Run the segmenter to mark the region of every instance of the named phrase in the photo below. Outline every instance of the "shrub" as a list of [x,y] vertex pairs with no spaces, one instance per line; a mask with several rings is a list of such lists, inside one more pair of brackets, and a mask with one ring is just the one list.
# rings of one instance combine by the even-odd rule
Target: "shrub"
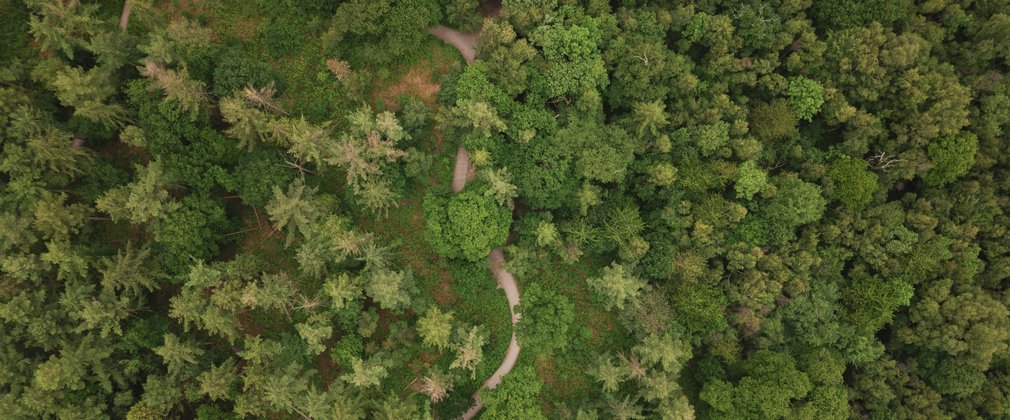
[[251,58],[239,51],[231,51],[222,56],[219,63],[214,71],[213,80],[213,93],[219,97],[226,97],[247,86],[266,87],[273,82],[277,88],[284,84],[278,81],[278,76],[268,64]]

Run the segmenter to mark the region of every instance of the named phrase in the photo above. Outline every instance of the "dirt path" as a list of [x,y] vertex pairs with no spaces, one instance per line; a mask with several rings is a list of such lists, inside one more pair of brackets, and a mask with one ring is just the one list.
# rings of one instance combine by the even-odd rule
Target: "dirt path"
[[[498,369],[482,384],[481,389],[495,389],[501,382],[502,378],[514,368],[520,354],[520,350],[515,333],[515,326],[521,316],[515,312],[515,306],[519,304],[520,297],[516,281],[513,275],[505,269],[504,253],[502,248],[496,248],[490,252],[489,257],[490,267],[498,283],[498,287],[504,291],[509,306],[513,328],[513,333],[504,357]],[[482,408],[479,397],[480,389],[473,396],[475,403],[461,416],[463,420],[471,420]]]
[[476,54],[475,47],[480,30],[468,32],[461,32],[441,25],[430,28],[429,33],[459,50],[467,64],[472,64]]
[[[513,369],[521,352],[515,334],[515,326],[520,317],[515,311],[515,306],[519,304],[519,292],[514,276],[505,269],[505,261],[502,247],[491,251],[488,257],[491,270],[497,281],[499,288],[503,289],[509,306],[513,328],[513,333],[504,357],[499,367],[482,385],[473,395],[475,403],[460,416],[464,420],[470,420],[478,414],[482,407],[479,396],[481,389],[495,389],[501,382],[503,377]],[[461,54],[467,64],[472,64],[476,55],[475,47],[480,30],[463,32],[440,25],[430,28],[429,33],[457,49]],[[457,151],[452,182],[452,190],[457,193],[463,189],[468,181],[475,179],[475,170],[469,158],[469,153],[460,145]],[[500,11],[501,2],[497,0],[488,0],[481,3],[480,12],[485,17],[492,17]]]
[[[520,296],[514,276],[506,270],[504,254],[502,248],[496,248],[490,252],[488,257],[490,268],[496,279],[499,288],[503,289],[509,306],[513,328],[513,333],[504,357],[498,369],[482,384],[481,389],[495,389],[501,382],[502,378],[514,368],[520,353],[520,349],[515,334],[515,326],[521,316],[515,312],[515,306],[519,304]],[[473,166],[470,161],[468,153],[461,145],[458,149],[454,168],[452,188],[457,193],[463,189],[468,181],[473,179],[474,173]],[[461,416],[463,420],[470,420],[478,414],[482,407],[479,397],[480,389],[473,396],[475,403],[465,412]]]
[[128,25],[133,6],[133,0],[125,0],[121,14],[119,23],[119,27],[121,32],[126,32],[128,28]]
[[476,170],[470,161],[468,152],[461,146],[459,146],[456,157],[452,183],[452,191],[458,193],[463,189],[468,181],[473,181],[476,177]]

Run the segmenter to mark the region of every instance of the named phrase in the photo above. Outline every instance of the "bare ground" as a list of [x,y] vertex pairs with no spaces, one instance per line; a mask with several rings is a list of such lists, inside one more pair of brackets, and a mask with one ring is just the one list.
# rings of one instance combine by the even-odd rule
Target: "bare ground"
[[476,172],[474,167],[470,161],[468,152],[460,145],[458,148],[456,157],[452,183],[452,191],[458,193],[465,187],[466,183],[475,179],[476,177]]
[[440,25],[430,28],[429,33],[459,50],[464,59],[467,64],[472,64],[476,55],[475,47],[480,31],[461,32],[454,29]]

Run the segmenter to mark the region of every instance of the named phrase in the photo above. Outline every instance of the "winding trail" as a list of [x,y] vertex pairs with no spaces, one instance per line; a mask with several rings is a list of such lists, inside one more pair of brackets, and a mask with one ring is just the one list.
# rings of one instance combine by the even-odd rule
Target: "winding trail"
[[133,4],[133,0],[125,0],[122,10],[119,23],[119,27],[121,32],[126,32],[128,28],[129,20],[132,12]]
[[476,55],[475,47],[480,30],[467,32],[463,32],[440,25],[428,29],[430,34],[459,50],[467,64],[472,64]]
[[458,193],[464,188],[467,182],[476,179],[476,171],[469,159],[469,153],[462,146],[458,146],[453,175],[452,186],[453,192]]
[[[520,348],[516,339],[515,326],[521,316],[515,312],[515,306],[519,304],[519,292],[514,276],[505,269],[504,254],[502,248],[495,248],[489,255],[491,269],[498,283],[498,287],[504,290],[509,306],[513,328],[513,332],[503,360],[497,370],[482,384],[481,389],[494,389],[501,383],[502,377],[511,372],[517,362],[520,352]],[[461,416],[463,420],[471,420],[482,408],[479,397],[480,389],[473,396],[475,403]]]
[[[506,270],[503,249],[499,247],[491,251],[488,257],[490,268],[498,284],[498,288],[503,289],[509,306],[513,330],[510,342],[500,366],[482,385],[473,395],[474,404],[460,416],[464,420],[470,420],[477,415],[482,408],[479,396],[481,389],[495,389],[501,382],[503,377],[513,369],[519,357],[520,349],[515,333],[515,327],[521,316],[515,312],[515,306],[519,304],[520,298],[517,284],[513,275]],[[481,30],[462,32],[441,25],[430,28],[429,33],[457,49],[461,54],[468,65],[473,63],[476,56],[475,46]],[[462,145],[457,149],[452,182],[452,190],[456,193],[462,191],[468,181],[475,179],[475,169],[470,161],[469,154]],[[481,14],[491,18],[499,12],[501,5],[499,1],[485,1],[481,6]]]

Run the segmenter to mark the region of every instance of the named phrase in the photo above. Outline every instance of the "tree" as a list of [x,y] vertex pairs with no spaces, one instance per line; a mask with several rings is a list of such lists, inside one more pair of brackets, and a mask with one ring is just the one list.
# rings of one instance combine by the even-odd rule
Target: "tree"
[[301,337],[307,344],[306,350],[309,354],[314,356],[323,353],[326,349],[326,345],[322,343],[333,335],[333,328],[328,315],[324,314],[315,314],[306,322],[295,325],[296,329]]
[[99,271],[102,275],[101,283],[102,287],[116,291],[128,292],[128,296],[142,296],[146,292],[154,291],[158,286],[158,282],[162,277],[161,273],[149,266],[149,260],[151,253],[149,248],[134,249],[132,245],[128,243],[125,249],[118,250],[114,258],[103,257],[100,261]]
[[635,131],[638,138],[641,138],[647,134],[652,137],[658,136],[660,130],[670,123],[665,113],[665,104],[658,100],[653,102],[640,102],[635,104],[632,109],[632,117],[635,122]]
[[100,23],[99,19],[94,15],[99,9],[98,5],[91,4],[83,5],[78,1],[47,1],[35,0],[27,3],[37,14],[31,16],[30,23],[30,30],[45,51],[60,52],[68,58],[73,60],[76,47],[84,45],[88,37],[98,32]]
[[452,389],[451,379],[448,375],[442,374],[436,372],[428,376],[421,378],[421,393],[428,395],[432,403],[438,403],[444,399]]
[[163,218],[180,207],[179,203],[170,198],[166,188],[170,182],[170,178],[163,164],[159,159],[151,162],[146,166],[137,166],[135,181],[127,185],[112,188],[96,200],[96,208],[109,214],[114,221],[128,221],[135,224],[146,223]]
[[208,397],[213,401],[230,399],[234,391],[233,387],[237,383],[236,366],[235,360],[230,358],[220,364],[215,366],[211,366],[209,370],[202,372],[198,377],[199,386],[200,392]]
[[602,383],[603,392],[612,393],[617,391],[621,383],[627,379],[628,373],[622,366],[613,363],[611,357],[601,357],[598,362],[596,368],[592,373],[597,380]]
[[449,347],[454,315],[451,311],[443,313],[437,306],[429,306],[424,315],[417,322],[417,329],[425,345],[436,347],[440,350],[444,350]]
[[487,185],[484,195],[494,197],[500,206],[512,209],[514,205],[513,201],[518,195],[518,190],[516,186],[511,183],[511,176],[506,166],[496,170],[491,169],[480,171],[480,177]]
[[566,347],[569,343],[568,334],[575,317],[574,306],[567,297],[550,290],[544,289],[536,282],[523,289],[520,305],[516,307],[516,312],[522,315],[517,326],[517,338],[521,346],[535,354],[549,354],[557,349]]
[[765,189],[767,182],[767,175],[764,171],[757,167],[757,165],[752,159],[745,162],[738,167],[736,179],[734,185],[736,196],[739,199],[751,200],[755,195]]
[[204,352],[194,345],[180,341],[178,337],[170,333],[166,333],[164,337],[164,341],[163,345],[152,350],[164,360],[168,368],[169,374],[180,374],[189,366],[197,364],[197,358]]
[[547,419],[541,410],[538,401],[542,383],[533,368],[529,366],[521,366],[504,376],[501,383],[496,388],[482,391],[480,395],[480,400],[484,410],[481,416],[490,419],[511,419],[515,418],[530,419]]
[[470,371],[471,379],[475,378],[477,364],[480,363],[483,357],[483,347],[486,341],[486,333],[478,327],[474,326],[468,330],[464,328],[457,328],[456,357],[450,365],[450,369],[459,368]]
[[425,239],[440,255],[452,258],[462,258],[472,261],[485,257],[493,247],[503,244],[508,236],[511,219],[509,211],[495,202],[494,198],[486,195],[480,185],[471,184],[463,191],[450,197],[439,196],[432,194],[427,195],[423,204],[426,228]]
[[348,303],[360,296],[362,291],[359,279],[357,277],[353,277],[346,273],[341,273],[340,275],[331,277],[327,279],[323,286],[324,293],[331,299],[333,308],[338,310],[345,308]]
[[820,83],[802,76],[798,76],[789,80],[788,93],[789,99],[797,116],[801,119],[809,121],[819,112],[824,102],[823,87]]
[[978,150],[978,141],[976,136],[969,132],[962,132],[954,136],[943,137],[938,142],[930,143],[928,147],[928,154],[933,166],[930,170],[923,175],[923,180],[929,184],[939,186],[953,181],[959,177],[968,173],[975,163],[975,156]]
[[367,274],[368,280],[365,285],[365,292],[385,309],[395,311],[402,310],[410,305],[410,295],[415,289],[413,277],[412,273],[409,269],[404,271],[395,271],[383,268],[379,268],[371,271]]
[[312,202],[312,197],[317,191],[317,187],[307,188],[303,179],[298,178],[288,186],[286,193],[276,186],[273,187],[274,198],[266,204],[266,210],[277,229],[288,229],[287,242],[290,243],[294,236],[296,229],[304,235],[309,231],[319,216],[320,212]]
[[868,165],[865,161],[851,158],[842,158],[833,163],[828,170],[827,176],[835,182],[835,187],[832,197],[853,210],[862,210],[871,202],[878,187],[878,176],[866,169]]
[[797,128],[799,120],[796,112],[791,108],[790,103],[784,100],[775,100],[769,103],[758,103],[751,111],[749,115],[750,131],[756,138],[767,144],[781,140],[785,140],[798,136]]
[[165,68],[153,61],[148,61],[140,69],[141,74],[152,80],[151,89],[158,89],[164,92],[167,99],[178,102],[182,111],[194,114],[201,110],[207,99],[206,86],[203,82],[190,79],[186,67],[178,71]]
[[609,309],[615,308],[623,310],[628,301],[634,302],[637,298],[642,289],[648,287],[645,281],[635,276],[621,264],[613,263],[608,267],[604,267],[600,276],[587,279],[590,289],[606,297],[607,302],[605,306]]
[[353,360],[351,366],[351,371],[341,376],[343,380],[356,387],[363,388],[378,387],[383,379],[388,375],[387,369],[373,357],[367,361],[358,358]]
[[689,344],[678,337],[667,334],[662,335],[654,334],[646,337],[641,344],[633,348],[634,352],[640,357],[642,362],[647,366],[655,366],[666,372],[677,374],[692,356],[691,348]]
[[716,415],[740,418],[782,418],[788,416],[794,400],[799,400],[807,396],[812,386],[806,374],[797,370],[794,359],[786,354],[761,349],[743,364],[746,374],[735,386],[720,379],[712,380],[705,384],[700,394],[700,398],[711,406]]
[[66,205],[67,195],[62,193],[58,195],[54,194],[43,197],[34,204],[33,225],[46,239],[67,239],[73,234],[78,234],[84,225],[86,216],[89,212],[88,206],[82,203],[77,203]]
[[53,128],[48,128],[28,138],[26,144],[34,159],[40,165],[44,165],[54,172],[76,175],[82,172],[88,162],[92,159],[92,155],[87,149],[80,147],[73,147],[74,139],[69,133]]
[[459,127],[471,129],[471,134],[479,136],[488,137],[493,134],[505,131],[506,127],[505,123],[497,114],[496,110],[487,103],[482,101],[475,101],[467,99],[460,99],[450,111],[453,119],[453,124]]
[[782,243],[792,238],[797,227],[814,222],[820,219],[826,207],[826,203],[818,186],[801,180],[794,176],[781,176],[776,180],[777,192],[761,210],[762,214],[769,222],[768,228],[771,239],[778,243]]

